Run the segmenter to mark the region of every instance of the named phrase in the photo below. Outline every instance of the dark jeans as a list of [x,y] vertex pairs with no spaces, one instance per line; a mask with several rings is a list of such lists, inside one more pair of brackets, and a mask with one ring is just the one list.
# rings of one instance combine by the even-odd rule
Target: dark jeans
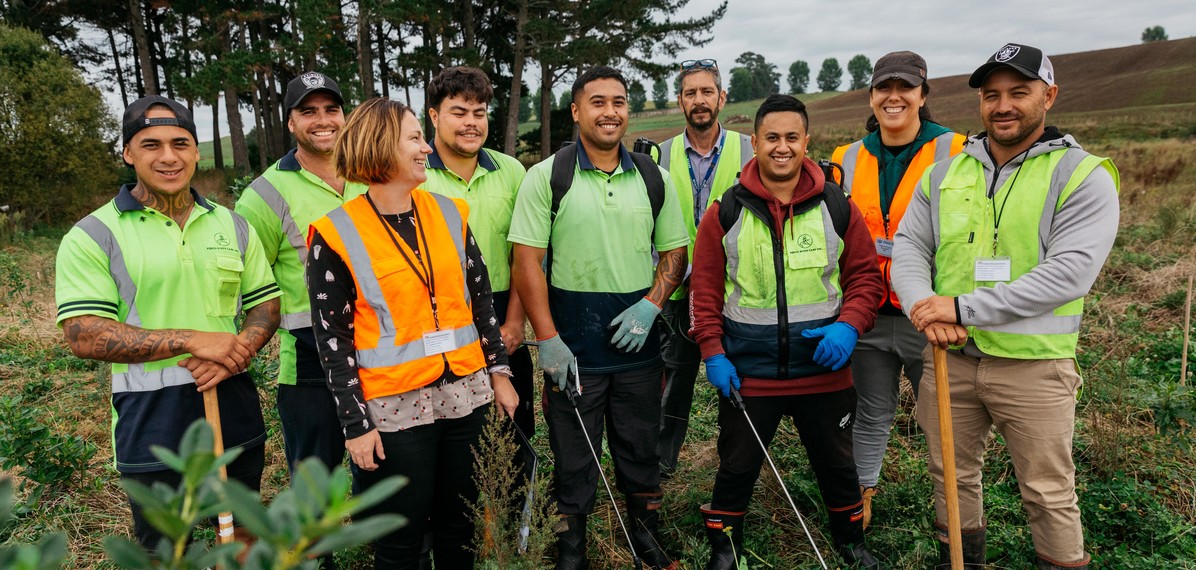
[[433,535],[432,556],[437,568],[466,569],[474,567],[472,540],[474,527],[471,505],[477,501],[478,491],[473,478],[474,458],[472,448],[479,444],[490,403],[477,408],[469,415],[462,418],[438,420],[431,424],[396,432],[380,432],[386,457],[373,472],[353,468],[354,494],[362,492],[389,476],[403,475],[410,481],[394,495],[357,516],[360,521],[374,514],[397,513],[407,518],[407,525],[374,541],[375,569],[415,569],[419,567],[420,554],[425,534],[429,532]]
[[[242,449],[241,454],[226,468],[228,479],[238,481],[256,492],[260,492],[262,474],[264,467],[264,444]],[[150,525],[143,515],[142,508],[130,498],[129,502],[132,513],[134,538],[145,550],[153,550],[164,536],[159,531]],[[182,475],[174,471],[167,470],[149,472],[120,474],[122,481],[134,481],[151,487],[156,483],[163,483],[176,489],[181,485]],[[216,525],[216,519],[211,519],[211,524]]]
[[[861,502],[861,498],[853,455],[852,432],[856,402],[856,393],[854,387],[836,392],[796,396],[743,397],[746,409],[765,446],[769,445],[783,417],[789,415],[797,429],[815,475],[824,502],[831,514],[832,530],[837,544],[859,542],[852,529],[839,530],[844,525],[837,525],[838,513],[852,514]],[[719,397],[719,420],[720,432],[717,445],[720,459],[711,505],[712,510],[735,512],[747,511],[754,485],[766,459],[741,410],[735,409],[727,398]]]
[[278,384],[276,404],[280,419],[288,468],[292,476],[299,462],[311,457],[319,458],[329,470],[342,465],[345,455],[345,440],[332,394],[324,384],[305,383],[293,385]]
[[519,397],[519,404],[515,413],[514,422],[529,440],[533,437],[535,430],[534,375],[534,369],[529,348],[522,346],[508,357],[513,376],[511,382]]
[[[653,367],[609,374],[580,376],[582,391],[578,403],[578,408],[594,449],[601,455],[604,422],[609,434],[608,444],[615,468],[616,486],[623,494],[660,492],[659,459],[656,451],[659,434],[661,367]],[[560,514],[589,514],[593,510],[599,479],[599,469],[586,442],[574,409],[565,395],[549,380],[544,391],[544,404],[550,447],[554,455],[554,489]]]
[[658,450],[661,473],[668,475],[676,470],[680,450],[686,437],[689,415],[692,407],[694,387],[701,360],[699,346],[688,337],[690,322],[688,299],[666,301],[659,318],[665,323],[660,329],[662,357],[665,363],[660,432]]

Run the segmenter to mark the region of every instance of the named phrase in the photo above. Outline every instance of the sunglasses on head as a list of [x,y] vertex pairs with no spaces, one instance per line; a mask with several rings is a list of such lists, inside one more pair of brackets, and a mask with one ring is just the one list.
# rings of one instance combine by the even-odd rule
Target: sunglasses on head
[[695,68],[713,68],[717,69],[717,61],[714,59],[704,59],[688,60],[681,62],[681,68],[684,70]]

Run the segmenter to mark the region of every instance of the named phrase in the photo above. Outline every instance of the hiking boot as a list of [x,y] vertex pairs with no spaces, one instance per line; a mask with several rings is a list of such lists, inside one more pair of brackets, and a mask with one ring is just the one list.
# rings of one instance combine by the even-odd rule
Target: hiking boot
[[1062,563],[1053,561],[1045,558],[1037,554],[1036,567],[1039,570],[1087,570],[1091,559],[1089,555],[1085,554],[1082,560],[1071,563]]
[[586,554],[586,515],[561,515],[553,530],[557,537],[558,558],[554,570],[587,570],[589,566]]
[[872,499],[878,492],[875,487],[864,487],[860,487],[863,504],[863,518],[862,525],[865,530],[869,526],[872,516]]
[[708,540],[711,547],[711,557],[706,566],[706,570],[737,570],[738,555],[742,552],[743,524],[745,512],[738,512],[716,511],[711,509],[711,505],[708,503],[701,506],[700,510],[703,516]]
[[838,547],[838,553],[848,567],[864,570],[883,570],[884,568],[881,564],[871,553],[863,542],[856,544],[845,544]]
[[[973,529],[962,529],[961,534],[963,553],[963,561],[965,570],[978,570],[986,567],[986,526]],[[950,550],[947,531],[945,527],[936,522],[935,526],[938,532],[939,563],[936,568],[951,569]]]
[[662,502],[662,493],[635,493],[627,496],[627,502],[630,526],[629,530],[632,542],[636,553],[644,564],[650,568],[658,570],[675,568],[676,564],[664,551],[660,544],[657,534],[658,522],[658,512]]

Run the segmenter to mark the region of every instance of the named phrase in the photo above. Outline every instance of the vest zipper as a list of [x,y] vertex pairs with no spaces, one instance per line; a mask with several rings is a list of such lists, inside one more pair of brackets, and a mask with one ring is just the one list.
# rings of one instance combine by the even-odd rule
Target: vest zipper
[[[784,249],[782,235],[773,233],[774,272],[777,282],[777,308],[778,330],[778,379],[787,379],[789,375],[790,350],[788,320],[784,257]],[[775,228],[770,230],[776,232]]]

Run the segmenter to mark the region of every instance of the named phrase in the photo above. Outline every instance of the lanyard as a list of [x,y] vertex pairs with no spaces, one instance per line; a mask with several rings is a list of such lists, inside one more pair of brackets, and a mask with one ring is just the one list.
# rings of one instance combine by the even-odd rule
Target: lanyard
[[718,145],[718,152],[715,153],[711,164],[707,170],[700,184],[697,179],[689,151],[685,152],[694,198],[695,226],[700,223],[701,212],[703,212],[705,205],[701,199],[701,190],[709,183],[721,157],[724,146],[726,135],[726,129],[722,129],[722,133]]
[[[412,205],[412,212],[415,224],[418,231],[417,246],[422,237],[422,250],[426,253],[425,257],[415,250],[416,262],[412,261],[395,237],[395,231],[380,212],[367,192],[366,197],[391,241],[429,293],[430,306],[432,311],[436,329],[440,330],[438,315],[438,307],[435,292],[435,278],[432,265],[432,256],[427,244],[427,239],[419,219],[418,211],[413,200]],[[426,267],[423,263],[426,256]]]
[[[999,237],[999,228],[1000,222],[1003,216],[1003,211],[1014,188],[1017,179],[1030,149],[1028,148],[1022,155],[1022,161],[1018,166],[1010,182],[1005,196],[1001,203],[999,211],[996,206],[996,192],[994,191],[990,197],[993,206],[994,226],[993,249],[993,256],[996,256]],[[994,185],[996,181],[997,174],[994,174]]]

